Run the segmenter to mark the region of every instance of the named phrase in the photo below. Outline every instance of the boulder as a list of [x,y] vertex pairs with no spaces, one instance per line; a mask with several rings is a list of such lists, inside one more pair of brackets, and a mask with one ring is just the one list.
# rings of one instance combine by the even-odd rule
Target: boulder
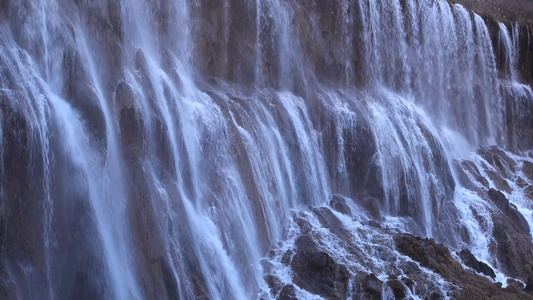
[[533,260],[533,246],[530,234],[520,229],[516,226],[516,220],[513,220],[502,214],[494,213],[492,216],[492,220],[494,225],[493,232],[493,236],[495,243],[494,248],[495,254],[500,264],[500,268],[506,275],[524,280],[533,275],[529,266]]
[[[282,283],[279,278],[279,277],[276,276],[271,274],[267,274],[269,275],[264,276],[264,279],[268,285],[271,290],[273,294],[277,294],[282,288]],[[285,287],[284,285],[283,288]]]
[[494,189],[490,189],[488,193],[489,197],[490,200],[501,210],[505,212],[509,207],[509,202],[508,200],[503,193]]
[[412,279],[408,278],[402,278],[401,280],[405,287],[406,287],[413,293],[415,292],[415,288],[416,284]]
[[492,182],[493,182],[497,189],[502,190],[508,193],[511,193],[511,188],[509,184],[505,178],[499,173],[491,170],[490,169],[486,169],[485,171]]
[[404,287],[404,286],[400,280],[396,279],[394,279],[387,281],[387,285],[392,291],[395,297],[395,299],[405,299],[406,295],[406,293]]
[[406,235],[400,235],[395,238],[396,245],[399,251],[407,255],[416,261],[421,263],[422,266],[432,269],[446,278],[453,277],[453,274],[463,271],[461,265],[455,260],[454,260],[449,251],[444,245],[438,244],[432,239],[424,239],[404,234]]
[[291,262],[291,268],[294,273],[293,282],[300,287],[312,293],[329,299],[334,298],[346,299],[347,293],[349,273],[345,266],[337,263],[328,253],[319,250],[317,245],[310,236],[305,235],[298,238],[295,243],[295,253]]
[[437,300],[446,299],[445,295],[441,294],[443,293],[439,291],[433,291],[430,295],[428,299],[431,300]]
[[510,203],[503,193],[494,189],[490,189],[488,193],[489,198],[509,219],[508,219],[512,225],[525,234],[529,235],[530,230],[529,225],[527,221],[521,213],[517,210],[516,206]]
[[468,249],[464,249],[456,254],[462,259],[466,266],[467,266],[475,270],[476,272],[484,274],[494,279],[496,275],[491,267],[484,263],[476,259],[476,258]]
[[362,282],[362,288],[364,292],[376,297],[377,298],[381,299],[382,290],[383,282],[377,278],[378,277],[374,274],[370,274],[365,276]]
[[346,215],[352,216],[351,215],[351,211],[350,207],[346,204],[346,200],[344,197],[334,194],[331,198],[329,203],[330,207],[337,211]]
[[281,290],[281,291],[277,299],[280,300],[298,300],[298,298],[296,296],[295,290],[293,285],[285,285]]
[[355,277],[355,282],[353,288],[352,299],[377,300],[382,299],[382,294],[383,282],[377,278],[376,274],[371,274],[364,272],[359,272]]
[[[474,162],[466,160],[455,163],[455,168],[458,174],[460,183],[469,189],[474,190],[478,189],[477,184],[487,188],[489,187],[489,183],[486,178],[482,176],[478,168]],[[476,183],[474,184],[468,175],[469,174]]]
[[408,275],[413,273],[420,272],[420,269],[417,264],[411,261],[408,261],[401,263],[399,267],[404,273]]

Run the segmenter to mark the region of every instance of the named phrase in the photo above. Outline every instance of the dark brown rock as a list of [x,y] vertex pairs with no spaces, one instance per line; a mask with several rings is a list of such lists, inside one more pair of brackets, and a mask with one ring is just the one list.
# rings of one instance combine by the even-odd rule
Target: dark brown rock
[[294,273],[294,283],[302,288],[307,290],[312,293],[327,298],[346,298],[349,275],[348,271],[344,265],[337,264],[329,254],[319,250],[317,245],[310,236],[300,236],[295,243],[296,252],[291,263],[291,268]]
[[510,291],[517,293],[524,291],[524,285],[520,282],[516,280],[512,279],[508,279],[507,281],[508,287],[506,288]]
[[281,261],[284,265],[288,266],[289,265],[293,255],[294,254],[292,250],[287,250],[282,257]]
[[504,151],[496,147],[489,147],[491,148],[482,149],[477,152],[491,165],[498,171],[499,174],[505,178],[510,178],[511,174],[516,171],[517,162],[506,154]]
[[409,278],[402,278],[401,280],[404,285],[413,293],[415,292],[415,287],[416,283],[414,281]]
[[400,265],[400,269],[404,271],[404,273],[408,275],[416,272],[420,272],[420,269],[417,264],[411,261],[405,261],[407,262],[402,262]]
[[529,225],[527,221],[522,214],[518,211],[514,205],[509,203],[508,199],[506,198],[504,194],[499,191],[492,189],[490,189],[488,193],[489,199],[508,217],[508,221],[518,230],[528,235],[530,231]]
[[346,203],[346,199],[343,197],[339,195],[333,195],[329,203],[330,207],[339,212],[347,215],[351,215],[351,211],[349,206]]
[[471,181],[467,174],[469,172],[472,178],[484,187],[489,189],[489,183],[486,178],[482,176],[480,172],[475,163],[471,161],[464,160],[456,164],[456,169],[458,172],[460,182],[466,187],[472,190],[477,190],[477,186]]
[[496,275],[491,267],[490,267],[486,264],[477,260],[475,256],[467,249],[463,249],[463,250],[457,253],[461,259],[462,259],[466,266],[467,266],[473,269],[477,272],[482,273],[494,279]]
[[531,277],[529,277],[527,281],[526,287],[525,287],[524,291],[529,293],[533,293],[533,278]]
[[[433,239],[424,239],[410,235],[403,234],[395,237],[396,246],[399,251],[417,261],[423,266],[432,270],[439,274],[447,281],[460,287],[461,289],[454,292],[454,297],[458,299],[472,299],[476,300],[489,299],[533,299],[533,296],[527,294],[522,292],[516,293],[516,291],[506,289],[496,286],[490,281],[484,277],[464,270],[459,263],[451,255],[449,251],[444,245],[438,244]],[[435,295],[435,299],[439,299],[439,295]]]
[[487,169],[486,172],[491,181],[492,181],[497,189],[504,191],[508,193],[511,193],[511,188],[507,180],[500,174],[494,171]]
[[446,299],[446,297],[439,291],[433,291],[430,295],[428,299],[431,300],[437,300]]
[[387,286],[392,290],[395,297],[395,299],[405,299],[406,295],[404,287],[401,281],[397,279],[393,279],[386,282]]
[[342,222],[335,216],[329,208],[321,207],[322,208],[311,209],[316,216],[320,222],[323,227],[328,229],[334,234],[338,236],[340,240],[348,241],[352,238],[351,235],[352,233],[346,229]]
[[352,299],[363,300],[380,300],[382,297],[382,292],[383,282],[377,278],[376,274],[369,274],[365,272],[360,272],[355,276],[353,289],[352,294]]
[[280,300],[298,300],[298,298],[296,296],[295,290],[293,285],[285,285],[281,290],[281,291],[277,299]]
[[364,291],[364,292],[369,294],[376,298],[382,299],[381,298],[383,282],[377,278],[375,274],[371,274],[366,276],[365,277],[361,284]]
[[278,293],[282,288],[282,283],[278,277],[274,275],[268,274],[270,275],[266,275],[265,278],[264,278],[272,292],[273,295],[278,294]]
[[493,214],[492,219],[494,224],[493,235],[494,239],[496,242],[495,249],[495,253],[501,266],[502,271],[510,276],[524,280],[531,276],[531,271],[526,268],[533,260],[533,246],[531,242],[531,236],[518,228],[509,218],[500,214]]

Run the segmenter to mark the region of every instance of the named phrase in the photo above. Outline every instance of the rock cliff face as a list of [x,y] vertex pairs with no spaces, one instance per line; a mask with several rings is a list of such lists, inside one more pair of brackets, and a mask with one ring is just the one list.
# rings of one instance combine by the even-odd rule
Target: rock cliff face
[[115,0],[8,0],[0,2],[0,299],[305,299],[482,298],[487,297],[529,299],[533,284],[533,120],[533,58],[530,33],[531,5],[518,1],[460,1],[465,7],[444,1],[402,0],[379,1],[371,0],[303,1],[185,0],[137,1]]
[[510,0],[506,1],[502,0],[451,0],[452,3],[458,3],[482,15],[491,17],[499,21],[512,22],[517,22],[523,25],[529,25],[533,23],[533,8],[530,2],[526,0]]

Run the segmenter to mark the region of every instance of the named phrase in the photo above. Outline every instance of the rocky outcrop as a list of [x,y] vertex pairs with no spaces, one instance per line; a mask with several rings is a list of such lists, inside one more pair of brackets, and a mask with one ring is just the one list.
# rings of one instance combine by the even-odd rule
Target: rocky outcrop
[[357,284],[355,292],[359,294],[361,299],[382,299],[382,291],[384,283],[374,274],[370,274],[363,272],[361,272],[356,275],[355,280]]
[[298,298],[296,296],[295,290],[293,285],[285,285],[281,290],[281,291],[277,299],[280,300],[298,300]]
[[347,215],[351,215],[351,211],[350,207],[346,204],[346,199],[343,197],[339,195],[333,195],[331,198],[329,203],[330,207],[339,212]]
[[422,266],[430,269],[441,275],[444,279],[460,287],[460,290],[454,291],[454,297],[458,299],[502,299],[533,299],[533,296],[522,291],[517,291],[509,288],[503,289],[493,283],[484,277],[478,275],[464,270],[459,262],[454,259],[446,246],[437,243],[431,239],[424,239],[410,235],[403,234],[395,237],[396,245],[400,252],[410,257],[421,264]]
[[481,273],[494,279],[495,279],[496,275],[493,269],[485,263],[482,262],[476,259],[476,257],[467,249],[463,249],[463,250],[457,253],[457,254],[461,259],[465,265],[475,270],[476,272]]
[[493,235],[495,242],[495,253],[501,266],[502,271],[511,276],[521,279],[525,281],[532,276],[533,250],[533,245],[531,241],[530,229],[528,224],[523,215],[518,211],[514,205],[509,202],[503,193],[491,188],[488,193],[488,198],[494,203],[498,210],[492,212],[492,221],[494,225],[493,231]]
[[[293,274],[292,281],[286,282],[275,274],[276,267],[267,260],[262,263],[266,272],[265,279],[270,288],[271,294],[280,299],[293,299],[296,295],[293,291],[291,284],[313,294],[329,299],[344,299],[349,294],[354,299],[380,299],[385,296],[392,296],[397,299],[408,297],[411,293],[425,299],[489,299],[533,299],[521,282],[510,280],[507,288],[502,289],[501,284],[495,283],[486,277],[496,278],[494,270],[486,264],[478,260],[471,252],[466,249],[457,253],[468,269],[464,269],[460,262],[455,259],[448,248],[432,239],[425,239],[408,234],[400,234],[383,227],[371,228],[361,227],[353,232],[349,232],[343,219],[349,216],[335,213],[327,207],[310,208],[295,214],[294,221],[301,235],[295,238],[294,246],[282,251],[275,248],[269,252],[268,258],[278,261]],[[376,274],[360,270],[360,266],[368,270],[380,270]],[[427,273],[427,269],[438,274],[433,277]],[[341,196],[334,196],[332,202],[340,201]],[[394,248],[406,257],[393,254]],[[368,247],[366,237],[371,239],[372,246]],[[388,244],[386,236],[393,240],[393,244]],[[352,234],[361,235],[361,239],[355,239]],[[339,244],[332,245],[331,240],[337,240]],[[516,246],[507,243],[511,248]],[[378,247],[375,243],[382,243]]]
[[300,236],[295,243],[295,252],[291,262],[291,268],[294,273],[294,283],[302,288],[307,290],[312,293],[319,295],[327,299],[342,299],[346,298],[348,287],[349,273],[345,266],[337,264],[333,258],[327,253],[319,250],[316,244],[310,236]]
[[508,223],[512,225],[515,229],[525,235],[529,235],[530,231],[529,225],[527,221],[521,213],[517,210],[516,206],[510,203],[509,202],[503,193],[494,189],[490,189],[488,193],[489,198],[501,211],[507,218]]
[[[525,283],[531,276],[531,265],[533,261],[533,247],[529,225],[526,219],[514,204],[510,202],[502,191],[488,187],[493,186],[501,189],[507,193],[517,195],[515,189],[522,189],[527,196],[530,190],[528,183],[531,179],[532,164],[526,159],[522,159],[510,155],[499,149],[493,147],[479,150],[478,153],[482,158],[475,163],[471,161],[463,161],[457,168],[462,185],[475,192],[482,199],[490,205],[490,209],[484,213],[484,218],[473,205],[469,207],[476,221],[480,227],[491,233],[493,238],[489,249],[496,259],[496,267],[507,275],[521,280]],[[491,270],[477,262],[476,258],[466,251],[458,253],[467,266],[490,277],[494,277]],[[462,241],[469,244],[471,239],[465,231]],[[486,179],[480,174],[488,174]]]
[[529,24],[533,24],[533,6],[530,1],[526,0],[451,0],[449,1],[453,3],[458,3],[482,15],[488,15],[496,19],[504,21],[516,21]]

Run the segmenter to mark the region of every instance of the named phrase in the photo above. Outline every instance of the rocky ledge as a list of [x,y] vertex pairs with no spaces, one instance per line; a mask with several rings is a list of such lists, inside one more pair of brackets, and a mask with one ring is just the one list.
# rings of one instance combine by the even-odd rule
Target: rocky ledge
[[[461,265],[451,254],[449,250],[446,246],[437,243],[432,239],[424,239],[406,234],[401,234],[394,238],[398,249],[401,253],[410,257],[415,261],[419,262],[421,266],[429,269],[439,274],[447,281],[460,288],[453,293],[454,298],[461,299],[533,299],[533,295],[526,292],[522,283],[514,280],[508,280],[508,288],[501,288],[501,283],[494,283],[485,277],[466,270]],[[465,263],[479,266],[481,271],[492,277],[495,277],[494,271],[488,266],[480,262],[467,250],[460,253],[461,259],[466,260]],[[408,274],[415,281],[417,281],[417,273]]]
[[[327,206],[316,208],[311,207],[293,213],[292,239],[273,248],[262,262],[268,287],[264,292],[263,298],[274,298],[282,300],[307,299],[319,297],[325,299],[498,299],[533,299],[533,280],[525,278],[527,271],[517,271],[515,279],[508,279],[504,288],[501,282],[495,281],[496,273],[490,266],[479,260],[466,248],[454,254],[446,246],[428,238],[422,238],[388,227],[386,222],[377,223],[372,215],[363,208],[344,201],[341,196],[334,195]],[[500,205],[508,210],[514,209],[511,204],[500,198]],[[502,263],[512,265],[519,262],[522,258],[516,257]],[[492,191],[493,197],[502,197],[498,192]],[[506,244],[510,248],[516,248],[516,244]]]
[[448,0],[452,3],[460,4],[482,15],[490,16],[497,20],[505,22],[516,21],[522,23],[533,24],[533,3],[529,0]]

